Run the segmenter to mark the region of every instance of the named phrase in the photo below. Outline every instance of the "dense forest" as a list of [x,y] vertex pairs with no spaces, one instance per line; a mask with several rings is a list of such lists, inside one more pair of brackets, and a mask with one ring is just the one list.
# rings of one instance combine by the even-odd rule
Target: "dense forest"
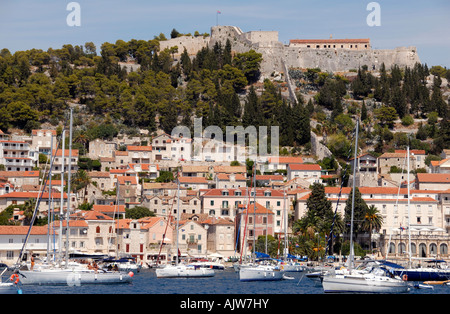
[[[159,44],[166,37],[162,34],[150,40],[118,40],[114,43],[103,42],[97,54],[97,48],[91,41],[82,46],[65,45],[59,49],[17,51],[13,55],[6,47],[0,51],[0,129],[7,132],[17,128],[29,132],[45,123],[58,126],[65,120],[69,106],[75,104],[76,137],[83,137],[87,141],[97,138],[110,138],[120,132],[133,133],[140,128],[154,132],[159,128],[169,133],[177,124],[193,127],[193,117],[202,117],[204,126],[217,125],[225,130],[225,126],[280,126],[280,146],[295,147],[292,152],[283,147],[283,153],[296,152],[299,148],[308,151],[311,130],[320,136],[327,135],[326,143],[337,158],[346,157],[348,149],[348,135],[354,127],[355,117],[361,118],[362,147],[380,153],[395,147],[402,147],[409,143],[413,148],[421,148],[437,155],[445,147],[450,147],[449,106],[441,87],[443,79],[450,80],[450,70],[418,64],[412,68],[383,68],[376,76],[364,66],[354,71],[358,73],[353,79],[312,69],[291,72],[299,87],[296,102],[292,102],[282,95],[282,82],[266,79],[260,83],[260,67],[262,55],[252,50],[244,53],[233,53],[230,41],[200,50],[195,56],[189,56],[185,50],[176,59],[177,47],[160,51]],[[413,137],[394,132],[395,122],[399,118],[405,126],[413,124],[414,118],[423,120]],[[118,63],[130,61],[140,66],[137,70],[128,71]],[[427,77],[434,77],[432,86],[427,86]],[[174,29],[172,37],[181,35]],[[312,119],[318,123],[310,123]]]

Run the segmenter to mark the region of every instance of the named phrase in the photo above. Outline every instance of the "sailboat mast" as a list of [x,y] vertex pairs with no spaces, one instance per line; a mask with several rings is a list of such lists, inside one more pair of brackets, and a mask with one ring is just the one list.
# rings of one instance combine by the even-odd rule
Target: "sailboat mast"
[[59,265],[61,268],[62,257],[61,252],[62,254],[62,240],[63,222],[64,210],[63,212],[64,204],[64,174],[65,170],[64,166],[65,162],[65,136],[66,130],[63,130],[62,135],[62,152],[61,173],[61,184],[60,205],[60,209],[59,220],[60,224],[59,229],[59,238],[58,236],[59,244],[58,246],[59,250],[59,258],[58,256],[59,261]]
[[176,233],[176,265],[178,265],[179,261],[178,253],[179,251],[178,241],[179,239],[179,211],[180,193],[180,187],[179,174],[178,172],[177,179],[177,214]]
[[68,264],[69,254],[69,228],[70,209],[71,187],[71,175],[72,169],[71,165],[72,155],[72,123],[73,125],[72,116],[72,111],[73,109],[71,107],[70,114],[70,120],[69,141],[69,146],[68,173],[68,197],[67,201],[66,220],[66,241],[65,260],[66,262],[65,267],[67,268]]
[[286,196],[285,185],[283,190],[284,212],[284,234],[285,232],[284,238],[285,236],[284,243],[284,259],[287,260],[287,219],[286,202]]
[[[253,176],[254,182],[254,213],[253,222],[254,226],[253,235],[253,253],[255,260],[256,258],[256,245],[255,241],[256,235],[256,169],[255,164],[253,165],[254,169],[253,173],[254,172]],[[256,159],[255,162],[256,164]]]
[[410,158],[409,145],[407,148],[407,186],[408,196],[407,200],[408,216],[408,227],[409,245],[408,249],[409,253],[409,268],[411,268],[411,235],[410,216]]
[[[52,178],[51,178],[53,162],[53,155],[51,152],[50,157],[51,155],[50,164],[50,168],[48,176],[49,176],[49,187],[48,200],[49,204],[48,209],[48,220],[47,247],[47,263],[49,262],[50,250],[50,239],[51,235],[50,234],[51,230],[50,228],[52,221],[52,215],[53,217],[52,208],[51,194],[52,188]],[[53,143],[53,136],[51,136],[50,143],[50,151],[52,151]]]
[[355,194],[356,176],[357,160],[358,142],[359,120],[357,120],[356,123],[355,147],[354,156],[353,178],[352,195],[351,219],[350,238],[350,248],[349,263],[349,267],[350,273],[353,268],[354,258],[353,237],[353,226],[354,212]]

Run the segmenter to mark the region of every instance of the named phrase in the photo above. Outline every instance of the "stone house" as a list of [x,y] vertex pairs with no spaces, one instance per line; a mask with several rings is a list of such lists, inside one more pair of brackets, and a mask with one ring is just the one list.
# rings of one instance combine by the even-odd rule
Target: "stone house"
[[[208,235],[207,230],[200,223],[195,220],[189,220],[185,221],[180,221],[178,231],[178,244],[180,251],[188,254],[188,256],[202,256],[206,255],[207,251]],[[176,230],[174,230],[173,238],[176,239]]]
[[263,236],[270,235],[274,236],[275,232],[274,219],[274,214],[273,212],[257,202],[255,207],[254,203],[252,204],[246,209],[239,213],[236,217],[236,232],[238,232],[239,230],[239,235],[236,233],[237,247],[239,248],[239,252],[251,252],[253,249],[253,241],[256,242],[259,236]]
[[[237,188],[235,189],[211,189],[207,191],[201,196],[202,202],[202,212],[216,218],[224,218],[234,220],[239,212],[241,212],[243,207],[240,206],[253,203],[255,199],[254,189]],[[262,205],[274,213],[274,222],[277,233],[282,229],[282,223],[284,200],[284,196],[283,191],[269,188],[256,188],[256,202]]]
[[5,178],[12,184],[17,187],[19,188],[24,185],[39,185],[40,183],[40,172],[38,171],[0,171],[0,177]]
[[291,180],[298,177],[310,182],[310,184],[317,183],[322,183],[321,174],[321,166],[317,164],[289,164],[287,167],[287,180]]
[[201,201],[199,197],[195,196],[186,196],[180,197],[180,202],[178,205],[177,202],[178,196],[148,195],[144,195],[142,205],[148,208],[152,211],[159,217],[167,217],[170,215],[176,218],[178,207],[181,214],[197,214],[201,213]]
[[204,177],[179,177],[178,179],[180,183],[180,187],[181,186],[185,188],[194,190],[207,189],[209,188],[210,181],[209,181]]
[[339,49],[362,50],[371,50],[370,39],[335,39],[331,38],[329,39],[294,39],[290,40],[289,47],[301,48],[320,49]]
[[105,171],[92,171],[87,174],[91,178],[91,182],[95,182],[95,185],[102,191],[108,191],[115,188],[115,184],[111,178],[110,173]]
[[[40,196],[40,192],[12,192],[6,194],[0,195],[0,211],[4,210],[7,207],[11,205],[22,205],[30,199],[36,199]],[[41,199],[41,206],[45,207],[41,210],[47,210],[49,199],[49,192],[43,192]],[[52,193],[53,203],[55,208],[60,208],[60,203],[61,193],[57,192]],[[77,200],[75,194],[72,194],[71,203],[71,209],[78,207]],[[67,195],[65,192],[63,195],[65,204],[67,201]]]
[[153,160],[157,161],[160,160],[170,160],[172,159],[171,154],[171,144],[172,140],[171,136],[165,133],[163,133],[153,138],[151,146],[152,146],[152,152]]
[[287,170],[287,166],[290,164],[303,164],[304,162],[303,158],[301,157],[300,157],[299,157],[277,156],[279,157],[271,157],[269,158],[267,163],[260,166],[261,173],[268,172],[273,172],[279,170]]
[[[37,152],[42,154],[49,155],[53,150],[57,148],[56,130],[44,130],[38,129],[40,130],[32,130],[31,137],[31,149]],[[51,141],[53,137],[53,142]]]
[[431,161],[431,173],[450,173],[450,158],[446,158],[439,161]]
[[217,218],[212,217],[201,222],[208,233],[207,249],[207,253],[217,253],[222,255],[226,259],[230,257],[235,255],[235,228],[234,221],[229,219]]
[[89,150],[88,157],[92,159],[97,159],[100,157],[114,157],[114,153],[117,149],[117,143],[112,141],[107,141],[99,139],[95,139],[95,140],[89,142]]
[[4,164],[6,171],[31,171],[36,166],[38,159],[38,153],[32,150],[31,146],[28,142],[22,141],[18,141],[4,140],[0,142],[0,164]]
[[199,166],[187,165],[183,165],[181,169],[181,176],[186,177],[209,177],[211,168],[210,166]]
[[132,164],[150,164],[152,160],[152,146],[142,146],[128,145],[127,148],[128,154],[130,159],[131,159],[129,163]]
[[[378,170],[380,174],[390,173],[392,167],[396,167],[399,169],[404,169],[405,172],[407,168],[407,158],[406,153],[401,153],[385,153],[378,157]],[[416,159],[414,155],[410,155],[410,170],[418,169]]]
[[[90,211],[79,211],[71,215],[71,219],[69,222],[69,245],[70,249],[84,253],[95,254],[102,254],[111,255],[115,253],[116,249],[116,244],[117,238],[115,230],[115,220],[112,218],[97,211],[92,210]],[[65,234],[63,234],[63,239],[65,239]]]
[[246,177],[243,175],[239,173],[235,174],[235,173],[228,174],[224,173],[219,173],[215,175],[215,187],[220,189],[233,188],[237,188],[246,187]]
[[[55,156],[52,168],[52,172],[53,174],[60,173],[62,172],[62,168],[63,162],[64,161],[64,170],[66,174],[70,167],[72,173],[76,172],[78,171],[78,167],[79,151],[76,149],[72,149],[71,159],[69,162],[69,156],[70,150],[68,149],[64,149],[64,153],[62,149],[58,149],[57,151],[53,150],[52,154]],[[63,153],[64,155],[64,159],[63,161]]]
[[416,180],[415,184],[417,189],[424,190],[446,190],[450,188],[450,173],[416,173]]
[[[16,263],[22,249],[24,241],[30,228],[27,226],[0,226],[0,263],[3,263],[9,266],[12,266]],[[44,255],[47,251],[47,233],[48,229],[47,226],[36,226],[31,229],[26,249],[29,257],[31,253],[39,255]]]

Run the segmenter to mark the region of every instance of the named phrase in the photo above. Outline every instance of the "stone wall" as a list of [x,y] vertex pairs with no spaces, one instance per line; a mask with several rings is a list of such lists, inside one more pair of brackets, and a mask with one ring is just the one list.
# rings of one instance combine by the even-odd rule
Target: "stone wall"
[[379,69],[383,62],[388,70],[394,64],[402,67],[407,66],[411,67],[420,62],[416,47],[402,47],[393,49],[373,50],[375,49],[360,50],[324,48],[320,49],[304,48],[283,45],[278,39],[278,31],[256,31],[244,32],[237,26],[212,26],[210,37],[196,36],[184,36],[160,42],[160,50],[178,45],[178,57],[185,47],[190,55],[194,55],[205,46],[213,47],[216,42],[220,42],[224,47],[229,38],[234,53],[242,53],[252,49],[262,54],[263,58],[261,66],[261,79],[269,77],[275,72],[285,72],[285,68],[319,68],[323,71],[334,72],[340,72],[358,68],[366,64],[369,69]]

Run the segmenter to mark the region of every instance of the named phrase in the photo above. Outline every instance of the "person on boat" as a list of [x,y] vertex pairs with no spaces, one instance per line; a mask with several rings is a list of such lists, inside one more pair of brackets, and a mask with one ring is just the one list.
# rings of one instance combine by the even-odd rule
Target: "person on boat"
[[31,268],[29,269],[33,270],[35,264],[35,260],[33,254],[31,254]]

